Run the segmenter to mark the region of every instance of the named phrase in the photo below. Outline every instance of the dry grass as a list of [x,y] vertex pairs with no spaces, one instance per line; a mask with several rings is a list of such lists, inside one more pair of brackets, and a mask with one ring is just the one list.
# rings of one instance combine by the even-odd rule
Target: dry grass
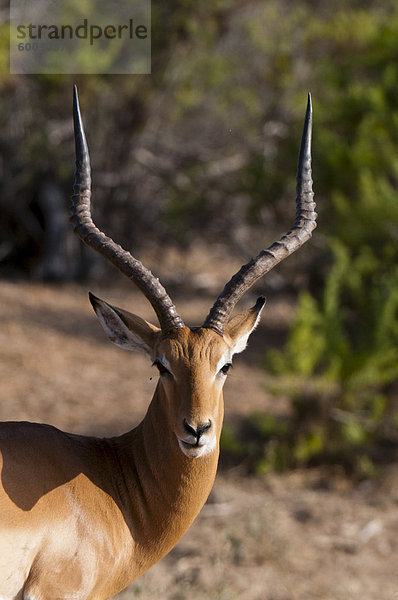
[[[220,473],[210,500],[191,529],[171,553],[119,597],[124,600],[159,598],[168,600],[398,600],[398,469],[391,468],[378,480],[355,486],[341,476],[312,471],[255,479],[241,478],[238,472]],[[53,287],[2,282],[0,288],[0,419],[44,421],[70,431],[103,435],[119,433],[136,424],[143,415],[154,388],[156,375],[143,357],[118,351],[105,340],[93,316],[84,289],[76,287]],[[263,350],[267,326],[286,316],[284,307],[275,307],[265,315],[262,328],[255,335],[249,351],[238,360],[225,392],[227,418],[259,409],[276,410],[263,390],[264,372],[254,364]],[[152,318],[151,310],[141,296],[130,289],[93,290],[112,302],[129,308],[147,318]],[[194,321],[203,316],[210,302],[178,302],[183,315]]]

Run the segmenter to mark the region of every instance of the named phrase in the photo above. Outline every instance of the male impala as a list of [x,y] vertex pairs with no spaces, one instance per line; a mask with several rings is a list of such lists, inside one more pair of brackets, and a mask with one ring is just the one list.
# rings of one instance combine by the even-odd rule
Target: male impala
[[309,239],[316,224],[312,191],[310,146],[312,114],[309,98],[298,162],[296,223],[288,233],[240,269],[225,287],[201,327],[189,328],[184,323],[162,285],[141,263],[97,229],[90,216],[90,162],[75,89],[74,98],[74,117],[76,148],[76,175],[72,200],[72,220],[77,234],[88,244],[107,258],[139,287],[151,303],[159,320],[160,328],[128,312],[90,295],[94,309],[108,337],[121,348],[145,353],[160,371],[160,378],[146,416],[138,427],[120,437],[101,439],[64,433],[49,425],[26,423],[4,423],[0,427],[1,473],[0,506],[0,600],[100,600],[109,598],[124,588],[167,553],[174,546],[196,517],[209,495],[216,473],[223,416],[222,388],[234,354],[244,349],[250,334],[256,326],[265,301],[260,297],[255,306],[231,319],[232,310],[245,291],[258,279]]

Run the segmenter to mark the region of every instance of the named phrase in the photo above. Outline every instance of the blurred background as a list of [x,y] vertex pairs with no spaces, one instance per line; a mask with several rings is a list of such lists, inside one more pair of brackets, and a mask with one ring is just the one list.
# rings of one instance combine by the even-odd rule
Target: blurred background
[[[294,219],[296,161],[308,90],[313,94],[313,180],[320,221],[311,241],[258,284],[245,302],[265,293],[270,305],[246,353],[240,357],[225,393],[227,402],[219,481],[194,530],[167,559],[125,593],[125,597],[182,599],[252,600],[397,598],[398,506],[398,78],[398,4],[392,0],[349,1],[225,0],[198,3],[191,0],[152,1],[152,74],[147,76],[15,76],[8,74],[8,6],[3,3],[0,14],[0,294],[1,418],[46,421],[66,429],[99,435],[119,433],[142,418],[153,388],[146,360],[108,348],[90,313],[85,293],[88,288],[147,318],[155,319],[143,299],[111,268],[74,238],[67,217],[75,164],[71,112],[73,83],[77,83],[92,162],[94,211],[96,224],[146,263],[163,282],[189,324],[201,323],[217,294],[238,267],[289,229]],[[218,534],[212,551],[207,546],[216,526]]]

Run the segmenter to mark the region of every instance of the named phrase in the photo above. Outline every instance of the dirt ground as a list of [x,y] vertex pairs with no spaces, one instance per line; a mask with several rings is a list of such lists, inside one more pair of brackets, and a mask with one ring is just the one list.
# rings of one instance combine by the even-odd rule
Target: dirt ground
[[[238,468],[219,473],[212,495],[191,529],[169,555],[119,596],[123,600],[159,598],[171,600],[398,600],[398,465],[387,469],[375,480],[354,484],[338,472],[308,471],[254,478],[244,477]],[[156,372],[144,357],[122,352],[107,342],[89,304],[85,288],[74,286],[57,287],[2,281],[0,287],[0,419],[5,420],[25,420],[47,422],[68,431],[99,435],[115,435],[133,427],[144,415],[156,383]],[[226,420],[260,409],[275,411],[275,400],[267,396],[265,389],[266,374],[257,364],[275,332],[289,316],[289,306],[271,303],[246,353],[236,358],[234,370],[225,387]],[[92,292],[152,320],[152,311],[143,298],[131,288],[101,289],[97,285]],[[203,319],[212,301],[199,294],[194,301],[179,300],[178,307],[188,323],[194,324]]]

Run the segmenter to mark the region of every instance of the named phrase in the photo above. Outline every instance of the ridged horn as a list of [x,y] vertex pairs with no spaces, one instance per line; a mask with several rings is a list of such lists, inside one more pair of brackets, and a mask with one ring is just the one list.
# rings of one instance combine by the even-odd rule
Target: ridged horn
[[164,288],[156,277],[137,259],[97,228],[92,219],[91,212],[91,172],[89,154],[80,111],[77,89],[74,85],[73,102],[73,113],[75,137],[76,159],[76,167],[71,209],[71,220],[75,232],[83,242],[95,250],[107,259],[134,283],[135,283],[151,303],[157,316],[162,330],[166,333],[185,326],[181,318],[177,313],[174,305]]
[[315,227],[317,215],[315,211],[315,204],[313,200],[311,162],[312,108],[311,95],[309,94],[298,160],[296,196],[296,219],[292,229],[266,249],[261,251],[257,257],[252,259],[239,270],[226,285],[211,309],[203,325],[204,328],[212,329],[222,336],[226,325],[237,302],[252,285],[280,262],[298,249],[310,238]]

